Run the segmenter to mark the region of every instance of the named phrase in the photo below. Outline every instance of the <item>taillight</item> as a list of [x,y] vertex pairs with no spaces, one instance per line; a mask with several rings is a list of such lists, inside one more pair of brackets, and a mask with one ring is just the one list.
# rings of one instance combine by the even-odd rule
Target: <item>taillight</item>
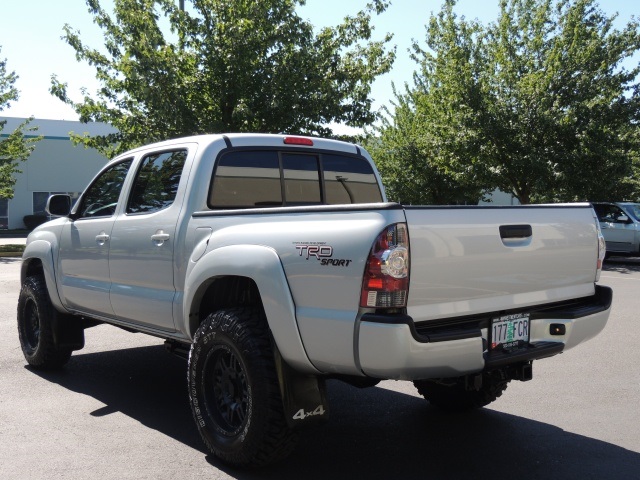
[[360,303],[360,307],[379,308],[402,308],[406,306],[409,282],[409,246],[407,224],[401,223],[389,226],[378,236],[373,245],[368,258],[364,274]]

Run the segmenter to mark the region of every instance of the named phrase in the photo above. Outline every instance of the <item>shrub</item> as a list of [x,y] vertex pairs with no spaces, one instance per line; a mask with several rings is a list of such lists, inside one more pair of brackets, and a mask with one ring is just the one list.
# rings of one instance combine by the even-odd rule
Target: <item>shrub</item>
[[48,217],[46,215],[38,214],[31,215],[27,215],[23,217],[23,221],[25,225],[28,230],[33,230],[38,226],[48,221]]

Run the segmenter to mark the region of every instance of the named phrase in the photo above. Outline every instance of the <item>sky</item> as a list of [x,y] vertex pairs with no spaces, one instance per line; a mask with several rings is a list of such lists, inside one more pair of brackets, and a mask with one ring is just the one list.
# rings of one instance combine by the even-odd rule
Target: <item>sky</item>
[[[77,120],[76,112],[49,93],[50,77],[54,74],[69,85],[68,92],[75,100],[81,99],[80,89],[84,87],[91,93],[98,89],[93,69],[84,63],[77,62],[74,50],[61,39],[64,24],[68,24],[81,33],[81,38],[86,45],[97,48],[103,45],[101,30],[92,21],[84,0],[0,0],[0,59],[7,59],[7,71],[15,71],[19,78],[15,86],[20,92],[20,99],[0,112],[3,117],[35,117],[40,119]],[[397,57],[391,72],[378,78],[372,86],[372,96],[375,110],[388,105],[393,98],[392,83],[400,87],[406,82],[410,83],[416,66],[407,52],[414,38],[424,45],[425,26],[431,14],[439,11],[444,0],[392,0],[391,6],[382,14],[374,18],[374,39],[381,39],[387,31],[395,35],[391,43],[397,45]],[[345,15],[354,14],[365,6],[368,0],[307,0],[306,5],[298,10],[299,15],[319,27],[338,24]],[[497,18],[500,0],[459,0],[455,10],[458,15],[471,19],[477,19],[486,25]],[[600,8],[608,15],[619,14],[615,27],[622,28],[633,16],[640,17],[640,4],[633,0],[599,0]],[[110,10],[113,0],[100,0],[105,9]]]

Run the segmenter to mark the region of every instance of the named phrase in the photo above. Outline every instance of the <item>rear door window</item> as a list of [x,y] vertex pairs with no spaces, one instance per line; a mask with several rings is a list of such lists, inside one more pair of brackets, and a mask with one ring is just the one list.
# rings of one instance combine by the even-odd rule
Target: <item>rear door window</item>
[[152,213],[164,209],[171,205],[175,199],[187,154],[187,150],[177,150],[148,155],[144,157],[136,176],[127,206],[126,214]]

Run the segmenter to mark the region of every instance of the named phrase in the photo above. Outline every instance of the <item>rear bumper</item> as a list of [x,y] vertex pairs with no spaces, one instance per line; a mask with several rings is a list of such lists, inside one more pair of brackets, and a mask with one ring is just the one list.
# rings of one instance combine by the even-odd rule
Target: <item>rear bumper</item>
[[[367,314],[362,316],[359,327],[357,356],[360,368],[366,375],[377,378],[410,380],[461,376],[504,366],[552,356],[586,341],[597,335],[605,326],[609,316],[612,302],[612,292],[610,288],[597,285],[593,296],[561,304],[541,305],[529,310],[530,316],[530,341],[528,347],[511,353],[488,352],[487,334],[491,318],[506,313],[517,313],[522,311],[492,312],[479,316],[447,319],[416,324],[411,317],[404,315],[389,315]],[[564,333],[560,335],[551,333],[551,325],[564,325]]]

